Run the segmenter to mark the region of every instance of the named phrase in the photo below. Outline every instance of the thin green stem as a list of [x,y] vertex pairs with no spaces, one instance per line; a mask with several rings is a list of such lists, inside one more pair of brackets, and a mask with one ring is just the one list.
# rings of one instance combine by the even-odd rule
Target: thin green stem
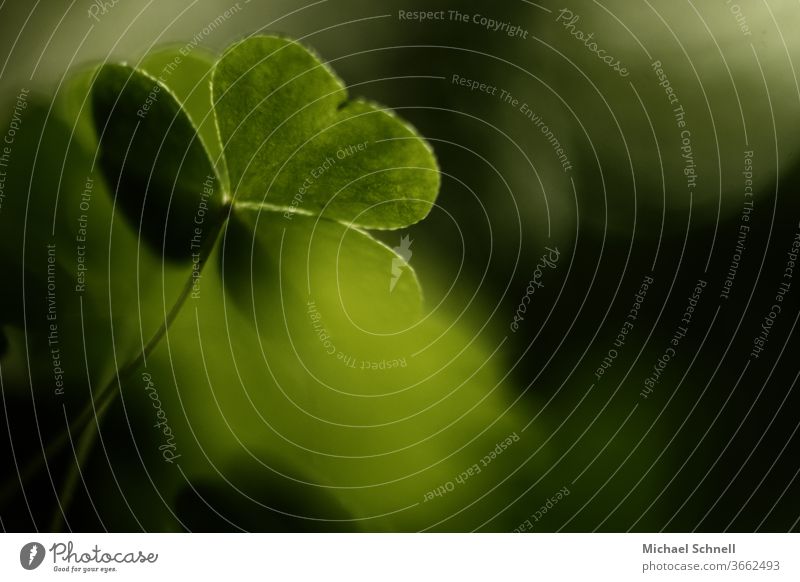
[[75,464],[71,466],[59,497],[61,501],[53,516],[49,532],[59,532],[64,524],[66,511],[74,496],[79,480],[81,467],[84,467],[99,434],[99,425],[113,401],[110,397],[106,399],[96,410],[95,416],[96,424],[87,426],[78,440],[77,448],[73,450],[75,458]]
[[[118,369],[113,378],[96,393],[74,421],[60,434],[48,443],[44,450],[44,455],[29,462],[21,472],[20,479],[24,484],[45,466],[46,459],[59,453],[72,438],[73,434],[80,433],[75,464],[71,465],[60,497],[62,501],[52,520],[53,531],[61,527],[69,504],[74,494],[81,468],[89,457],[99,431],[102,418],[113,403],[116,395],[115,386],[121,392],[124,379],[140,368],[162,340],[177,317],[191,293],[196,276],[193,272],[189,277],[162,324],[132,361]],[[220,210],[220,221],[204,241],[200,253],[201,258],[196,271],[202,272],[224,226],[228,219],[230,211],[230,203],[225,203]],[[6,483],[0,495],[0,500],[5,502],[16,488],[18,481]]]

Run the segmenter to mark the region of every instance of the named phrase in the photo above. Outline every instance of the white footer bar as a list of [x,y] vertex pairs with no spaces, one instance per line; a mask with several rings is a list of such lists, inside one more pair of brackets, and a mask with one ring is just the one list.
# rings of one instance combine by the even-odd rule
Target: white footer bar
[[760,580],[769,581],[800,580],[800,534],[73,534],[0,534],[0,580],[174,580],[179,576],[191,576],[197,579],[331,581],[388,581],[419,582],[431,580],[479,581],[530,580],[610,580],[616,582],[635,580]]

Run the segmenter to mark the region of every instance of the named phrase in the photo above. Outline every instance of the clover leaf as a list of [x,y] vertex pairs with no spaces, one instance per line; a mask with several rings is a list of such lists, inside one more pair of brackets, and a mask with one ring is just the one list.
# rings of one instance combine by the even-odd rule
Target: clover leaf
[[[189,298],[204,298],[203,307],[248,324],[236,330],[247,349],[248,368],[260,374],[259,384],[270,389],[253,340],[287,349],[280,312],[300,327],[298,350],[319,352],[318,337],[306,322],[309,298],[314,297],[342,347],[365,356],[406,330],[414,329],[422,313],[422,293],[416,276],[405,259],[363,229],[400,229],[426,217],[438,195],[439,173],[432,150],[414,129],[387,110],[361,100],[348,101],[342,82],[306,48],[279,37],[254,37],[233,46],[215,65],[207,55],[168,48],[145,56],[137,65],[105,64],[64,84],[63,98],[31,115],[15,152],[14,195],[2,210],[0,235],[13,254],[1,262],[19,277],[4,291],[0,325],[40,330],[41,348],[46,351],[50,327],[42,284],[58,279],[59,337],[70,362],[88,361],[67,371],[68,385],[91,384],[91,405],[70,415],[71,428],[83,444],[60,495],[66,507],[100,422],[89,422],[96,401],[104,408],[136,372],[156,366],[146,357],[168,341],[172,324],[190,322],[201,311],[182,308]],[[36,307],[36,320],[19,321],[15,306],[26,299]],[[35,162],[41,156],[63,162],[62,173],[48,172]],[[28,379],[44,385],[52,384],[52,368],[44,366]],[[237,315],[221,306],[230,295],[241,309]],[[45,262],[51,245],[57,247],[55,268]],[[204,282],[199,271],[214,262],[210,279]],[[73,389],[67,394],[77,401],[90,393]],[[234,423],[244,427],[249,421],[239,409]],[[224,346],[214,344],[211,359],[225,354]],[[281,373],[296,375],[303,370],[289,365]],[[291,466],[296,456],[275,450]],[[26,353],[39,354],[38,346],[28,343]],[[55,438],[49,445],[64,447],[65,439]],[[185,329],[179,325],[175,331],[186,343]],[[5,330],[1,331],[0,348],[6,350]],[[326,354],[321,368],[332,365]],[[274,391],[261,395],[272,401]]]
[[[223,221],[234,215],[234,233],[243,225],[268,224],[277,231],[297,233],[307,229],[326,237],[337,231],[346,241],[346,255],[365,258],[360,270],[349,269],[342,283],[363,293],[350,301],[354,313],[371,305],[394,316],[418,311],[421,295],[413,270],[399,291],[389,298],[387,285],[366,285],[373,268],[386,280],[386,267],[410,270],[405,261],[363,231],[344,232],[351,227],[390,229],[411,225],[427,216],[438,193],[440,177],[431,148],[411,127],[386,110],[361,100],[349,101],[343,84],[314,54],[292,40],[269,36],[250,38],[231,47],[214,66],[206,54],[184,54],[178,49],[165,49],[146,56],[137,67],[113,64],[101,66],[92,83],[92,112],[98,138],[100,164],[125,216],[151,246],[168,258],[188,260],[202,247],[204,260]],[[233,294],[246,302],[248,285],[241,272],[230,275],[228,281],[240,281]],[[265,264],[242,272],[264,272]],[[248,237],[233,236],[231,245]],[[345,225],[339,228],[326,223],[330,220]],[[316,215],[324,222],[304,220]],[[238,254],[246,259],[247,245]],[[362,319],[380,320],[362,313]]]
[[170,257],[190,258],[197,219],[221,221],[222,195],[218,186],[218,179],[206,149],[189,117],[177,99],[163,83],[145,73],[124,65],[105,65],[98,71],[93,90],[93,114],[100,141],[100,162],[109,183],[116,190],[119,203],[132,224],[140,229],[145,239]]
[[[101,166],[126,218],[155,250],[168,258],[205,262],[219,231],[225,229],[227,248],[224,258],[237,267],[226,269],[226,283],[238,303],[246,308],[269,292],[270,278],[280,275],[276,247],[286,234],[292,262],[307,263],[307,289],[297,291],[304,297],[312,293],[312,279],[336,277],[339,302],[328,307],[330,325],[337,329],[362,326],[371,333],[392,333],[420,317],[422,296],[416,277],[406,261],[360,228],[393,229],[410,225],[427,216],[437,195],[440,181],[436,160],[429,145],[412,128],[386,109],[360,100],[349,101],[343,83],[310,51],[285,37],[253,37],[232,46],[214,65],[206,54],[183,54],[180,49],[164,49],[146,56],[137,67],[105,64],[98,72],[92,86],[93,117],[98,137]],[[390,281],[405,271],[409,272],[396,290]]]
[[157,79],[171,91],[182,105],[185,112],[198,132],[211,160],[214,164],[220,177],[224,179],[226,174],[225,162],[215,120],[211,92],[211,81],[214,64],[216,59],[213,54],[196,49],[189,53],[182,47],[169,47],[158,49],[148,54],[138,63],[137,68]]
[[369,228],[399,228],[420,221],[429,212],[438,190],[439,176],[435,160],[429,147],[414,130],[387,110],[361,100],[348,101],[343,83],[309,51],[291,40],[275,37],[254,37],[235,45],[226,52],[216,67],[212,86],[219,127],[230,171],[231,185],[237,201],[246,201],[293,209]]

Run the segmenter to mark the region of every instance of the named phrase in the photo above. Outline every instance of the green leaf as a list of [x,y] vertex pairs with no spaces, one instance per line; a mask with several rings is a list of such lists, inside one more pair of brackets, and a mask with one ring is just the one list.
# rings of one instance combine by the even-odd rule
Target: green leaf
[[78,70],[61,85],[53,103],[53,115],[74,125],[72,133],[72,139],[76,146],[80,146],[93,153],[97,146],[97,138],[91,112],[91,88],[97,72],[97,67],[87,67]]
[[[253,303],[248,310],[224,308],[229,287],[222,282],[241,269],[233,262],[232,232],[224,240],[225,261],[211,262],[198,298],[175,320],[167,341],[149,356],[147,369],[159,389],[159,398],[168,417],[182,471],[192,484],[214,499],[214,508],[241,528],[264,530],[276,527],[261,504],[310,519],[339,519],[341,509],[356,522],[314,523],[312,529],[357,527],[374,531],[414,531],[445,520],[439,529],[469,530],[497,514],[497,508],[521,492],[546,469],[546,460],[524,461],[544,441],[536,424],[522,434],[526,419],[507,390],[502,348],[486,331],[438,311],[398,333],[383,336],[340,326],[334,305],[338,302],[336,277],[327,276],[313,283],[315,309],[309,310],[307,293],[300,293],[312,268],[297,259],[305,245],[289,252],[290,240],[311,236],[312,228],[264,226],[265,233],[278,231],[273,241],[283,240],[284,256],[279,277],[253,277]],[[158,456],[162,438],[150,444],[152,467],[159,472],[157,487],[167,499],[178,494],[178,511],[199,528],[202,512],[185,498],[194,498],[183,476]],[[458,477],[509,437],[520,438],[485,470],[443,497],[425,501],[427,493]],[[514,512],[506,512],[491,527],[511,530],[520,519]],[[152,403],[145,397],[125,402],[152,416]],[[259,226],[253,264],[259,268],[261,251]],[[146,422],[132,428],[146,436],[154,433]],[[482,495],[488,496],[479,506],[457,513]],[[130,394],[136,390],[138,378],[131,380]],[[517,468],[519,472],[493,490]],[[337,224],[320,220],[325,227]]]
[[217,170],[218,175],[224,177],[226,173],[222,148],[215,120],[211,92],[212,71],[217,57],[213,54],[197,48],[187,53],[185,47],[181,45],[159,49],[145,56],[137,67],[169,88],[183,108],[196,129]]
[[[5,276],[0,291],[0,324],[24,331],[10,335],[11,350],[26,355],[22,365],[31,367],[15,384],[26,388],[30,377],[37,389],[50,393],[62,387],[55,383],[63,380],[65,397],[83,402],[87,396],[87,385],[97,392],[110,380],[118,365],[127,364],[162,322],[187,277],[187,267],[164,265],[162,257],[141,247],[137,231],[122,218],[94,161],[97,146],[90,120],[89,84],[83,75],[63,88],[55,102],[31,94],[21,110],[3,182],[5,195],[0,212],[0,268]],[[57,349],[63,371],[55,378],[51,361]]]
[[432,151],[413,129],[387,110],[361,100],[349,101],[343,83],[309,51],[293,41],[276,37],[253,37],[235,45],[225,53],[215,69],[212,89],[235,202],[269,206],[313,214],[367,228],[400,228],[421,220],[428,214],[438,193],[439,173]]
[[[247,311],[267,315],[270,319],[275,315],[263,305],[272,305],[281,310],[296,307],[299,299],[304,313],[310,301],[324,314],[326,330],[335,335],[392,334],[413,325],[422,314],[422,293],[413,269],[394,251],[360,230],[347,227],[337,222],[299,215],[288,218],[274,212],[239,209],[230,224],[225,242],[224,273],[226,287]],[[267,327],[275,325],[273,321],[261,322]],[[300,322],[306,328],[308,322]]]
[[[340,532],[358,531],[358,523],[341,505],[336,497],[328,490],[309,484],[302,484],[309,479],[295,468],[271,461],[272,470],[252,471],[252,458],[245,455],[224,460],[221,468],[225,479],[205,475],[193,480],[191,486],[185,485],[176,493],[175,510],[182,523],[192,532],[260,531],[265,532]],[[286,474],[301,475],[300,480],[291,483],[281,476]],[[318,519],[304,519],[300,516],[314,516]]]
[[195,128],[179,102],[164,84],[144,73],[124,65],[105,65],[97,72],[92,91],[94,121],[100,141],[100,164],[123,212],[135,229],[140,229],[144,238],[167,257],[175,259],[187,259],[200,250],[201,244],[222,222],[223,192],[212,164]]

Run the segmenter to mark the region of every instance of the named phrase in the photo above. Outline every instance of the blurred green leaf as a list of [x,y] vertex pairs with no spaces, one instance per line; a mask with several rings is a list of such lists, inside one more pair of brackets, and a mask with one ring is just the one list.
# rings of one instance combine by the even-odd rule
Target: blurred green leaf
[[300,298],[303,304],[311,302],[326,315],[326,325],[331,333],[360,330],[367,334],[386,334],[398,332],[413,324],[422,314],[422,293],[414,271],[401,256],[366,233],[332,221],[298,215],[288,219],[276,213],[240,209],[231,223],[226,239],[225,272],[226,287],[248,312],[264,313],[264,306],[268,305],[277,311],[269,312],[269,320]]
[[263,532],[347,532],[359,530],[357,522],[341,505],[336,497],[328,490],[299,482],[289,482],[281,476],[287,474],[298,474],[296,470],[284,466],[272,459],[271,465],[275,470],[253,470],[251,458],[244,456],[223,461],[224,478],[205,476],[195,479],[191,485],[180,488],[175,499],[176,513],[183,524],[192,532],[256,531]]
[[145,56],[137,67],[169,88],[183,106],[187,115],[199,132],[201,140],[217,170],[218,175],[223,178],[226,174],[225,163],[215,119],[211,93],[211,78],[216,56],[197,47],[189,53],[183,46],[160,48]]
[[[495,516],[497,504],[528,484],[539,461],[523,464],[532,447],[542,442],[535,425],[522,434],[521,411],[514,407],[503,376],[503,354],[488,335],[443,313],[435,313],[396,333],[381,336],[344,323],[344,309],[336,309],[339,285],[335,276],[312,277],[313,309],[304,291],[311,268],[298,257],[317,253],[313,229],[264,224],[264,233],[273,233],[278,244],[267,264],[279,261],[279,276],[254,278],[251,310],[219,308],[227,303],[223,279],[242,270],[235,257],[239,252],[229,233],[220,249],[225,259],[210,264],[198,297],[178,316],[164,343],[148,359],[148,370],[157,386],[181,458],[175,460],[192,484],[214,499],[214,509],[244,529],[270,529],[285,511],[313,520],[342,519],[339,506],[359,530],[409,531],[431,526],[445,530],[468,530]],[[473,477],[445,495],[426,500],[426,494],[461,475],[515,432],[520,439]],[[185,516],[192,491],[174,467],[161,463],[159,489],[165,496],[176,495]],[[513,529],[517,516],[503,515],[491,523],[491,529]],[[312,529],[346,529],[351,523],[327,524],[315,521]],[[138,399],[143,414],[153,414],[147,398]],[[262,504],[273,508],[273,519],[266,519]],[[154,434],[153,453],[164,439]],[[474,500],[476,504],[468,512],[456,513]],[[143,423],[141,433],[155,433]],[[139,385],[133,378],[130,393]],[[502,482],[519,466],[517,474]],[[382,322],[376,311],[374,324]]]
[[64,395],[77,402],[87,402],[88,387],[97,392],[108,384],[117,367],[127,363],[162,323],[167,309],[174,302],[179,284],[186,280],[186,269],[171,268],[146,248],[140,248],[137,234],[115,209],[101,172],[94,164],[97,144],[91,125],[87,76],[82,75],[64,87],[55,101],[30,94],[11,148],[4,186],[6,195],[0,213],[0,243],[3,249],[0,264],[5,276],[0,292],[0,322],[22,330],[26,333],[10,335],[12,347],[23,359],[18,378],[11,378],[8,385],[18,388],[31,382],[44,393],[53,393],[63,380]]
[[105,65],[98,71],[92,90],[94,122],[100,139],[100,162],[110,186],[129,221],[155,249],[160,250],[169,258],[188,260],[201,244],[222,222],[223,193],[213,166],[194,126],[179,102],[164,84],[144,73],[123,65]]

